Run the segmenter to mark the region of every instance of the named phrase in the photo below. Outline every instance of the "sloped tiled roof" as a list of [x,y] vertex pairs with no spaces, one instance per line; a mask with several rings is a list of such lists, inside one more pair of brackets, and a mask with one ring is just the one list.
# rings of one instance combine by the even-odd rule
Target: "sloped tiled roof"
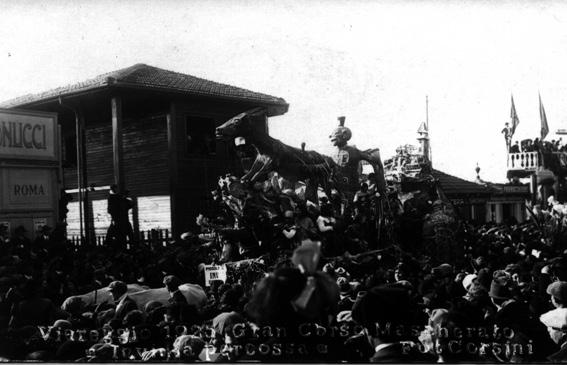
[[144,64],[136,64],[130,67],[106,73],[84,81],[39,93],[26,95],[0,103],[0,107],[18,107],[58,97],[111,86],[118,86],[154,89],[164,91],[179,92],[197,96],[206,96],[256,102],[264,104],[273,104],[287,108],[288,104],[283,98],[268,95],[233,86],[215,82],[189,75],[162,69]]
[[470,195],[474,194],[489,195],[491,192],[491,190],[485,186],[450,175],[438,170],[433,169],[432,172],[433,177],[438,180],[444,193],[450,196],[459,195]]

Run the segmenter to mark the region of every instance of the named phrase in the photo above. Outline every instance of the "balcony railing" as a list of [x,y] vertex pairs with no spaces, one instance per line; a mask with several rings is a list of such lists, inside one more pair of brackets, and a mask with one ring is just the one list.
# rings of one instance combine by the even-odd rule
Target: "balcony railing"
[[508,170],[513,170],[536,171],[541,165],[540,158],[538,152],[522,152],[518,153],[508,153]]

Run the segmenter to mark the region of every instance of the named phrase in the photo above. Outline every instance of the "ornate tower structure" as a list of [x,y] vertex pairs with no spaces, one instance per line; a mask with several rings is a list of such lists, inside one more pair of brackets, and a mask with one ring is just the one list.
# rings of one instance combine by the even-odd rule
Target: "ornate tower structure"
[[422,122],[417,132],[419,136],[417,139],[419,141],[420,145],[419,152],[428,160],[426,161],[430,161],[430,153],[429,134],[427,126],[425,122]]

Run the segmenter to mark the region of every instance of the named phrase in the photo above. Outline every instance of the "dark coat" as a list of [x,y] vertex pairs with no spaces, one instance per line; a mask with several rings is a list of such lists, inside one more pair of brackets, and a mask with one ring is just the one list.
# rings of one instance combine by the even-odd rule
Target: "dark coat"
[[122,321],[124,318],[130,311],[139,309],[136,303],[133,299],[128,296],[126,296],[122,303],[117,305],[115,314],[114,319],[118,319],[118,320]]
[[567,362],[567,342],[561,346],[560,350],[554,353],[547,357],[548,360],[552,362],[563,362],[561,363]]

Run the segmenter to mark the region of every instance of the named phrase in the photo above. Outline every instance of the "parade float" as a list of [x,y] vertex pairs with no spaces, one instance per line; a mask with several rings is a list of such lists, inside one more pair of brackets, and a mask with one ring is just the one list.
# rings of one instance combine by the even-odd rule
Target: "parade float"
[[[223,261],[230,262],[238,258],[257,258],[283,249],[280,238],[282,230],[296,225],[298,217],[307,215],[318,216],[328,205],[339,218],[332,239],[334,246],[340,241],[340,252],[328,250],[327,255],[351,256],[371,254],[394,248],[399,252],[420,256],[435,262],[445,262],[456,259],[460,255],[454,247],[457,218],[450,202],[445,198],[438,183],[431,173],[431,164],[428,153],[428,140],[426,130],[420,137],[421,148],[408,145],[398,148],[396,155],[382,164],[379,149],[361,150],[347,143],[352,137],[352,131],[345,125],[345,117],[339,117],[339,126],[330,134],[330,140],[336,149],[330,157],[314,151],[289,146],[261,131],[251,127],[254,123],[265,122],[266,114],[260,107],[234,116],[216,129],[217,138],[233,141],[242,160],[244,175],[239,177],[229,174],[220,178],[218,187],[211,194],[220,207],[213,218],[200,217],[199,225],[206,232],[214,232],[220,236],[223,243]],[[308,239],[323,239],[315,234]]]

